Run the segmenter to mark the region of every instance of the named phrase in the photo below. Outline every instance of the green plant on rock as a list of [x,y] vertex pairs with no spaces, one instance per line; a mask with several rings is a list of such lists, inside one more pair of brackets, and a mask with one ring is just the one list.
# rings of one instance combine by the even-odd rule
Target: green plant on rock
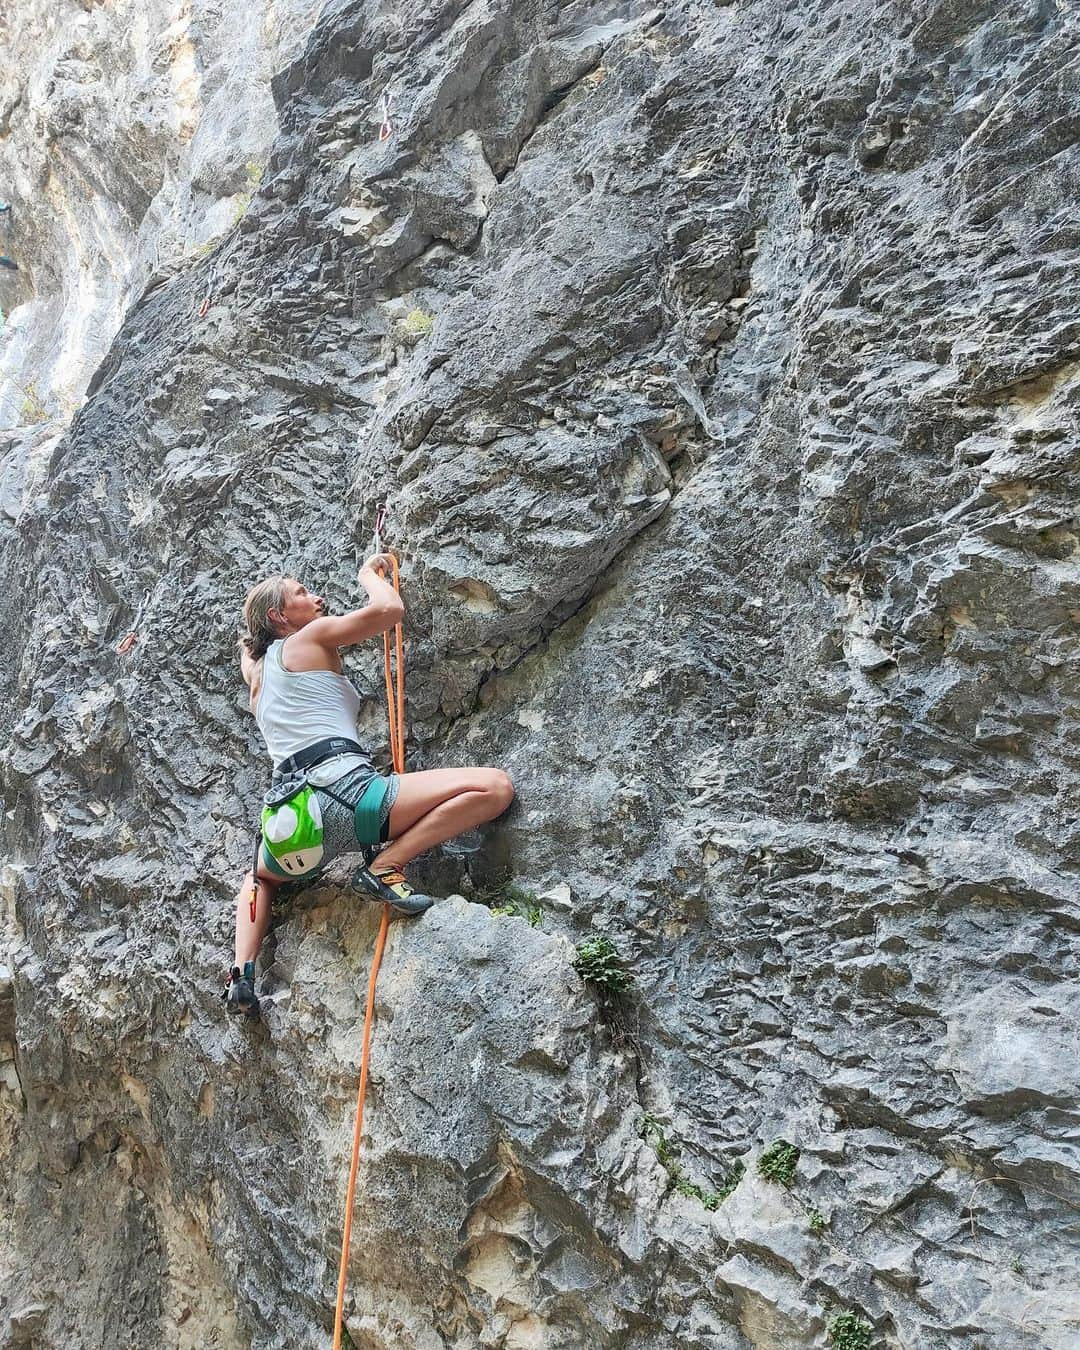
[[745,1164],[741,1159],[737,1159],[726,1174],[721,1188],[716,1194],[718,1204],[723,1202],[735,1190],[745,1173],[746,1169]]
[[766,1179],[781,1186],[790,1187],[794,1179],[795,1170],[801,1151],[793,1145],[783,1140],[776,1140],[762,1154],[758,1160],[757,1172]]
[[577,948],[573,966],[584,982],[598,989],[605,998],[622,994],[631,986],[632,979],[623,959],[612,941],[604,935],[597,935],[582,942]]
[[681,1153],[681,1145],[675,1140],[669,1140],[663,1127],[657,1118],[647,1112],[642,1118],[639,1129],[640,1137],[652,1146],[660,1163],[667,1170],[677,1166],[677,1160]]
[[407,339],[415,342],[432,332],[434,324],[434,317],[419,308],[413,308],[405,317],[402,322],[402,332]]
[[741,1161],[737,1161],[729,1172],[720,1190],[712,1191],[689,1178],[679,1161],[683,1147],[678,1140],[669,1138],[663,1127],[655,1117],[648,1113],[643,1116],[639,1131],[642,1138],[652,1146],[659,1162],[669,1176],[674,1190],[685,1197],[696,1199],[709,1211],[715,1211],[734,1189],[745,1170]]
[[237,196],[233,208],[233,216],[232,223],[234,227],[238,224],[245,214],[261,181],[264,167],[255,161],[249,161],[245,167],[245,176],[246,186]]
[[244,216],[251,202],[253,194],[249,190],[245,190],[237,196],[233,206],[232,219],[232,224],[234,228],[241,220]]
[[829,1225],[829,1219],[818,1210],[811,1208],[808,1213],[808,1222],[811,1232],[817,1235],[821,1234]]
[[38,394],[34,382],[28,382],[22,389],[23,396],[20,406],[20,415],[22,424],[26,425],[40,423],[46,420],[47,414],[46,406]]
[[698,1200],[707,1211],[714,1211],[718,1208],[722,1198],[719,1193],[710,1191],[703,1186],[690,1180],[685,1174],[680,1174],[673,1182],[673,1187],[677,1193],[685,1197]]
[[543,911],[533,894],[507,880],[497,886],[477,893],[477,898],[489,907],[491,914],[524,919],[532,927],[542,926]]
[[839,1314],[828,1323],[828,1334],[830,1345],[835,1350],[871,1350],[873,1330],[870,1324],[853,1312],[847,1311]]

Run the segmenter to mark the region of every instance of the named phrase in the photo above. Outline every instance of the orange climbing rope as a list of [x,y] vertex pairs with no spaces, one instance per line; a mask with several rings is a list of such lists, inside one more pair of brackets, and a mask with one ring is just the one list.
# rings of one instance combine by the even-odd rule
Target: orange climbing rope
[[[340,1350],[351,1232],[369,1062],[370,1041],[374,1010],[375,990],[389,926],[390,905],[384,904],[369,976],[362,1044],[361,1064],[349,1178],[346,1197],[334,1327],[333,1350]],[[391,755],[394,772],[404,773],[404,749],[405,745],[403,627],[399,622],[394,629],[395,642],[394,647],[396,683],[391,668],[391,643],[389,630],[384,635],[384,662]],[[399,591],[399,569],[396,557],[391,554],[393,587]]]
[[[394,627],[396,680],[396,691],[392,682],[391,669],[391,640],[389,631],[384,632],[384,665],[390,735],[391,757],[395,772],[404,773],[404,745],[405,741],[404,700],[403,624],[399,623]],[[399,591],[399,571],[397,558],[390,554],[393,569],[392,584]]]

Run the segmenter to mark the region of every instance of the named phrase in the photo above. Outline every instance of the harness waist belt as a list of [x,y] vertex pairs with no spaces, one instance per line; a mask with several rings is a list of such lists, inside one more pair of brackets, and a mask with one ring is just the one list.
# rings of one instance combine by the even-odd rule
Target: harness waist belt
[[367,753],[361,745],[355,741],[344,737],[331,737],[319,741],[308,746],[274,766],[274,775],[287,775],[302,772],[327,759],[343,753],[358,753],[366,757]]

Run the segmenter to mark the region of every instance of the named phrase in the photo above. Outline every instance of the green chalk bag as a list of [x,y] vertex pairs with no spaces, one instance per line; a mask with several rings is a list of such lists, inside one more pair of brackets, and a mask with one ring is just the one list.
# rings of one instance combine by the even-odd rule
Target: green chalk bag
[[262,839],[275,864],[291,877],[300,878],[309,876],[318,871],[323,857],[323,822],[321,808],[315,792],[302,773],[296,773],[275,784],[265,795],[261,819]]

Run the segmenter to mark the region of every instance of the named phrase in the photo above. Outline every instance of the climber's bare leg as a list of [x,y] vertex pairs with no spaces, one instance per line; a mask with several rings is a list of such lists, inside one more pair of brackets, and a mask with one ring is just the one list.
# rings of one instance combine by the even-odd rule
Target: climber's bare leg
[[391,810],[389,822],[390,843],[379,853],[374,864],[375,870],[399,869],[425,851],[501,814],[510,804],[514,796],[514,787],[508,775],[501,770],[490,768],[463,768],[422,771],[400,775],[398,795]]
[[261,865],[258,871],[259,883],[255,922],[250,919],[251,875],[250,869],[245,876],[237,896],[234,964],[242,970],[246,961],[255,961],[269,924],[274,896],[282,880],[266,872]]

